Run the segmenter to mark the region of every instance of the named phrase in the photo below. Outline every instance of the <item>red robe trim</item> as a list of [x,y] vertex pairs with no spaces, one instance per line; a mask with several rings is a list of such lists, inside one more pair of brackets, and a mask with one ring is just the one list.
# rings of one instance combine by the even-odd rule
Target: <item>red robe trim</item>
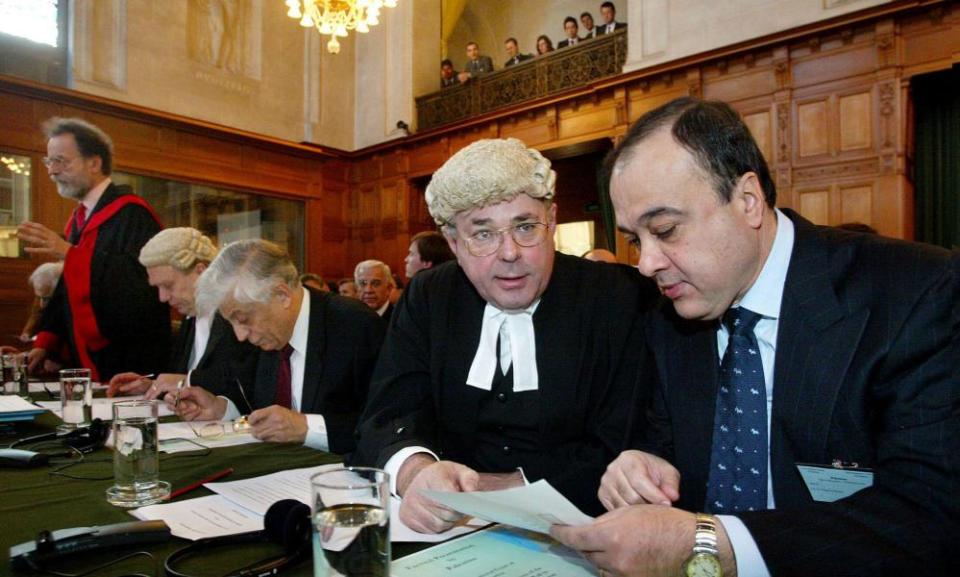
[[[127,194],[119,197],[107,206],[96,212],[89,218],[77,244],[68,250],[64,263],[63,277],[66,281],[66,286],[71,316],[74,341],[81,366],[91,369],[91,380],[99,381],[98,371],[90,356],[89,351],[98,351],[109,345],[110,341],[102,335],[97,324],[91,301],[91,267],[100,225],[107,221],[123,208],[132,204],[138,205],[146,209],[162,228],[162,223],[152,207],[141,197],[131,194]],[[70,230],[75,224],[75,215],[68,223],[66,233],[68,239]]]

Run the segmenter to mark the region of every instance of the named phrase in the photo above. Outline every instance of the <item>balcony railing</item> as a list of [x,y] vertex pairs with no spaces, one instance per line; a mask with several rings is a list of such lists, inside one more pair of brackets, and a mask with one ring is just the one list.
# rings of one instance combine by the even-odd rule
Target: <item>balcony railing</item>
[[502,108],[569,90],[599,79],[620,74],[627,56],[627,41],[626,30],[619,31],[579,43],[575,47],[562,49],[471,80],[464,84],[417,98],[418,130],[422,131],[476,116]]

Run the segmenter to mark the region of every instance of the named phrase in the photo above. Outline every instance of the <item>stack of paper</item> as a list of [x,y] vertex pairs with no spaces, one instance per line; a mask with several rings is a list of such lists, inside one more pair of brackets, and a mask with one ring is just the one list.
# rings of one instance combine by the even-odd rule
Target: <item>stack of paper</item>
[[0,398],[0,422],[10,422],[31,420],[38,414],[43,413],[46,409],[39,407],[20,397],[15,395],[2,395]]
[[[175,503],[148,506],[133,510],[131,514],[139,519],[165,521],[174,536],[192,540],[208,537],[231,535],[263,529],[263,517],[271,504],[283,499],[294,499],[309,505],[310,499],[310,476],[320,472],[341,467],[341,463],[279,472],[255,478],[237,481],[205,484],[207,488],[219,494]],[[399,519],[399,499],[391,499],[390,525],[391,542],[439,542],[474,531],[489,524],[485,521],[470,519],[444,533],[433,535],[420,534],[406,527]]]

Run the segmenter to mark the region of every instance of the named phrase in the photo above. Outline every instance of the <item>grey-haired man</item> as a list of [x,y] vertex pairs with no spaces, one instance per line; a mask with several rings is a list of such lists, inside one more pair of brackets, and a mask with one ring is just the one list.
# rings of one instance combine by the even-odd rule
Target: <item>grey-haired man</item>
[[248,419],[256,438],[274,442],[300,442],[312,448],[344,454],[354,449],[354,428],[365,401],[372,369],[382,341],[382,327],[376,314],[360,302],[337,295],[306,289],[300,284],[298,272],[285,250],[267,240],[247,240],[229,244],[201,276],[198,286],[198,308],[200,312],[217,309],[232,326],[237,338],[260,348],[254,388],[245,393],[243,407],[226,398],[215,396],[199,387],[183,389],[177,414],[186,419],[231,419],[250,411]]

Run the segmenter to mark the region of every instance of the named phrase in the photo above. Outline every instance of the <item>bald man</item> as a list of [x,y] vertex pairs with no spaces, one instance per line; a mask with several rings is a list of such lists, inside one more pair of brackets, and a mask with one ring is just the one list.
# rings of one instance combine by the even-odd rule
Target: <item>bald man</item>
[[614,264],[618,264],[618,261],[615,254],[605,249],[593,249],[582,255],[585,259],[597,262],[602,262]]

